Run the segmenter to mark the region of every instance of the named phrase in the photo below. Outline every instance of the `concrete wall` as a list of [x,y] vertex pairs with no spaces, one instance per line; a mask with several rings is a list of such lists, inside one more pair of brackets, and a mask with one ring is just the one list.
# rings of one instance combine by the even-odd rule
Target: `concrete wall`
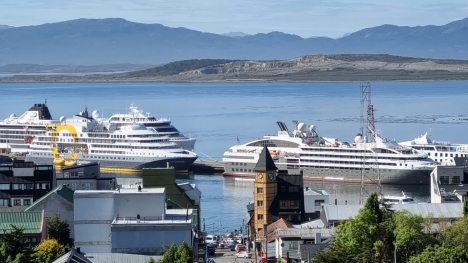
[[81,247],[82,252],[89,253],[111,253],[111,228],[110,226],[114,217],[113,193],[95,194],[85,194],[75,192],[74,198],[75,212],[74,218],[75,238],[75,247]]
[[40,211],[45,210],[45,217],[55,216],[56,214],[60,215],[60,220],[66,220],[70,227],[71,233],[71,237],[74,238],[74,204],[65,199],[61,196],[54,192],[54,193],[49,196],[33,206],[27,211]]
[[135,188],[135,193],[125,193],[115,194],[114,198],[115,216],[122,217],[136,217],[138,213],[142,217],[153,217],[157,216],[162,217],[163,214],[165,214],[165,193],[140,193]]
[[312,213],[317,211],[321,211],[321,205],[317,206],[315,206],[315,201],[318,200],[324,200],[324,204],[329,204],[329,196],[325,195],[304,195],[304,207],[305,213]]
[[135,229],[135,227],[115,226],[112,229],[112,253],[157,253],[162,251],[163,246],[169,246],[173,243],[179,245],[185,240],[190,248],[192,244],[191,229],[190,223],[182,226],[167,226],[169,225],[161,226],[145,226],[143,224]]

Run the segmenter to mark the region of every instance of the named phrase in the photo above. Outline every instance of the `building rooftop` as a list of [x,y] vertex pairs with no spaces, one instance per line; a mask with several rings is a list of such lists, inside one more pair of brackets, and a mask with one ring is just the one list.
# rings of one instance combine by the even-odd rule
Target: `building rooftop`
[[[416,214],[420,215],[424,217],[431,215],[435,219],[451,219],[458,218],[462,216],[462,203],[421,203],[417,204],[395,204],[391,206],[394,211],[399,211],[406,210],[412,214]],[[336,221],[347,220],[356,216],[363,205],[323,205],[323,211],[328,221]]]
[[59,185],[48,193],[37,200],[35,202],[25,209],[25,211],[28,211],[37,205],[43,200],[44,200],[50,196],[55,193],[59,195],[71,203],[73,203],[74,199],[73,198],[74,190],[71,189],[65,185]]
[[320,228],[322,229],[315,228],[285,228],[287,229],[281,228],[279,228],[275,230],[275,235],[278,237],[286,238],[291,237],[305,239],[312,239],[316,237],[316,233],[320,233],[322,236],[322,238],[327,238],[331,237],[335,235],[334,229],[328,228]]
[[275,164],[267,147],[265,146],[260,154],[258,161],[254,169],[254,171],[264,171],[277,170],[277,168]]
[[80,253],[78,253],[73,247],[70,251],[60,256],[54,260],[51,261],[51,263],[93,263],[93,262],[85,257],[84,254]]
[[12,230],[11,225],[14,225],[18,227],[24,227],[24,234],[36,234],[42,232],[42,212],[0,212],[0,233]]
[[330,195],[324,190],[317,190],[306,187],[304,191],[304,195]]

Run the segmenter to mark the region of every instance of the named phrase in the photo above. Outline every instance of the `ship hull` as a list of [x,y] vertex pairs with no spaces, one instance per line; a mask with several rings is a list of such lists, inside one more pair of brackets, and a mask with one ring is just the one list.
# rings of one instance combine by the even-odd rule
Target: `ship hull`
[[[153,159],[149,161],[144,158],[139,159],[134,157],[135,161],[111,160],[103,160],[89,159],[77,158],[76,160],[77,164],[85,164],[93,162],[98,162],[101,169],[110,171],[113,170],[118,171],[119,169],[124,170],[141,170],[145,168],[157,168],[174,167],[175,170],[180,171],[187,171],[198,157],[175,157],[173,158],[165,158]],[[53,158],[41,157],[27,156],[25,161],[31,161],[36,163],[53,164]]]
[[[342,183],[361,183],[362,174],[362,170],[346,169],[331,169],[309,168],[299,168],[301,169],[282,167],[277,165],[279,170],[287,170],[289,174],[297,174],[302,169],[304,181],[322,181]],[[433,170],[425,169],[418,170],[414,169],[380,169],[378,174],[380,175],[380,183],[383,184],[418,185],[426,185],[430,183],[430,174]],[[249,164],[241,166],[232,165],[232,163],[225,163],[225,169],[224,176],[243,177],[249,177],[254,178],[255,176],[254,170],[255,164]],[[377,176],[369,170],[366,170],[364,178],[366,183],[377,183]]]

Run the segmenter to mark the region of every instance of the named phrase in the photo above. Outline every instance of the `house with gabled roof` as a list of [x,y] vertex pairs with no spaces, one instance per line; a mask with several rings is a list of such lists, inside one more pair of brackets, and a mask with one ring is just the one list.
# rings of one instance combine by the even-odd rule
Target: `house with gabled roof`
[[73,226],[74,220],[74,200],[73,198],[74,190],[73,190],[65,185],[59,185],[48,193],[36,201],[31,205],[24,210],[25,212],[34,211],[44,211],[46,217],[54,216],[58,214],[61,220],[65,220],[68,222],[71,231],[70,236],[74,239],[74,230]]
[[47,238],[47,227],[46,222],[45,215],[44,211],[35,211],[33,212],[0,212],[0,236],[13,230],[12,226],[20,227],[24,229],[24,235],[29,238],[30,242],[34,245],[39,243]]

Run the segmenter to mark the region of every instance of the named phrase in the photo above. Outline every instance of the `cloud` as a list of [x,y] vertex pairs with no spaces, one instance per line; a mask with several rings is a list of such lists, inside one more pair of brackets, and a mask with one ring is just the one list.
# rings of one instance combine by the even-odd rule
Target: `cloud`
[[167,26],[176,27],[185,27],[206,32],[223,33],[233,31],[240,31],[251,34],[260,32],[281,31],[300,35],[304,37],[317,36],[326,36],[337,37],[363,28],[386,24],[406,25],[410,26],[432,24],[443,24],[468,16],[468,3],[459,0],[442,3],[436,0],[396,0],[388,1],[362,0],[358,2],[354,0],[321,1],[317,0],[258,0],[254,1],[240,0],[235,1],[211,0],[178,0],[174,1],[160,0],[73,0],[2,0],[2,7],[0,11],[0,23],[14,26],[31,25],[81,18],[98,18],[119,17],[136,22],[149,23],[160,23]]

